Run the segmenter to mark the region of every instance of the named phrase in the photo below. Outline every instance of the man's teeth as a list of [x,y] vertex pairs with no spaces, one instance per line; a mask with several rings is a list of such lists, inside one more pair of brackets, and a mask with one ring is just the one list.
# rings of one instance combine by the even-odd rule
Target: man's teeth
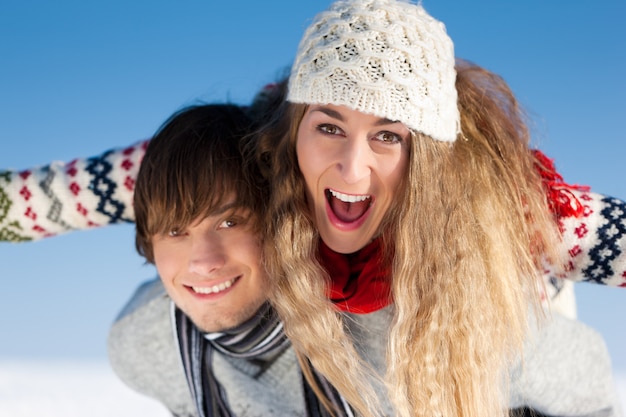
[[349,195],[338,192],[333,190],[329,190],[332,196],[338,199],[343,202],[349,203],[353,203],[363,201],[370,198],[372,197],[368,195]]
[[192,287],[195,293],[206,294],[219,293],[232,286],[236,279],[231,279],[233,280],[228,281],[209,287]]

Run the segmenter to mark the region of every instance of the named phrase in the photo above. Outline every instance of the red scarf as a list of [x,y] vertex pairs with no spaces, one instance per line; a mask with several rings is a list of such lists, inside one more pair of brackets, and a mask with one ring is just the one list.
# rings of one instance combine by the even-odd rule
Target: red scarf
[[328,296],[340,311],[359,314],[366,314],[382,309],[391,303],[390,274],[390,267],[383,262],[383,256],[378,238],[358,252],[346,255],[334,252],[320,240],[319,249],[319,258],[322,265],[328,272],[332,281]]

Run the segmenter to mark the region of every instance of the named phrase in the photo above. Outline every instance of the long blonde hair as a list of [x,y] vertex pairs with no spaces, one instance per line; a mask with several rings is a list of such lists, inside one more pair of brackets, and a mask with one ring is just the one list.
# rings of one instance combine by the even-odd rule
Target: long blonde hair
[[[463,135],[451,145],[416,134],[411,146],[410,167],[397,206],[389,212],[382,233],[393,249],[391,286],[395,313],[389,336],[386,383],[391,401],[398,416],[506,416],[508,367],[520,350],[527,331],[528,308],[538,304],[539,263],[545,258],[556,259],[557,228],[550,213],[529,146],[529,131],[517,102],[506,83],[493,73],[467,62],[457,62],[457,87]],[[272,184],[265,254],[273,283],[272,301],[297,352],[306,356],[363,416],[378,413],[377,397],[366,382],[369,372],[356,352],[341,317],[327,298],[328,276],[316,259],[319,237],[305,202],[304,184],[295,153],[296,131],[307,107],[285,104],[282,113],[257,141],[257,156]]]

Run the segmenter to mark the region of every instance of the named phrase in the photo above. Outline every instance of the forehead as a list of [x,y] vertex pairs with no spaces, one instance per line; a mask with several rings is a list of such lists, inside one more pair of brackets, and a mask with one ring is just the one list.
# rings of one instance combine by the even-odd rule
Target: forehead
[[371,113],[367,113],[342,105],[324,104],[326,105],[310,105],[307,109],[306,114],[312,115],[317,114],[325,115],[340,121],[348,121],[352,120],[365,121],[374,125],[383,125],[398,124],[400,127],[405,125],[401,122],[393,120],[386,117],[382,117]]
[[245,212],[251,216],[254,215],[254,207],[250,206],[249,202],[242,198],[234,191],[227,191],[227,192],[216,195],[214,197],[201,211],[197,217],[198,218],[215,217],[229,214],[235,212]]
[[198,216],[198,219],[209,217],[216,217],[229,214],[235,211],[247,211],[252,212],[252,208],[249,207],[241,201],[237,199],[237,195],[235,192],[231,192],[226,195],[224,195],[220,198],[217,198],[209,204],[206,207],[202,214]]

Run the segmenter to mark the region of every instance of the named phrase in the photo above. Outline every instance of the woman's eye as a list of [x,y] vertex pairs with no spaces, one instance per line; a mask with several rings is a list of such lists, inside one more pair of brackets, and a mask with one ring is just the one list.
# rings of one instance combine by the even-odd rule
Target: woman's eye
[[330,124],[322,124],[317,127],[317,128],[320,132],[331,135],[337,135],[342,133],[341,128],[340,130],[337,126]]
[[168,232],[168,236],[171,237],[176,237],[181,236],[181,232],[177,229],[173,229]]
[[395,133],[387,131],[382,131],[384,132],[379,132],[375,137],[375,139],[385,143],[397,143],[402,142],[402,137],[399,135]]

